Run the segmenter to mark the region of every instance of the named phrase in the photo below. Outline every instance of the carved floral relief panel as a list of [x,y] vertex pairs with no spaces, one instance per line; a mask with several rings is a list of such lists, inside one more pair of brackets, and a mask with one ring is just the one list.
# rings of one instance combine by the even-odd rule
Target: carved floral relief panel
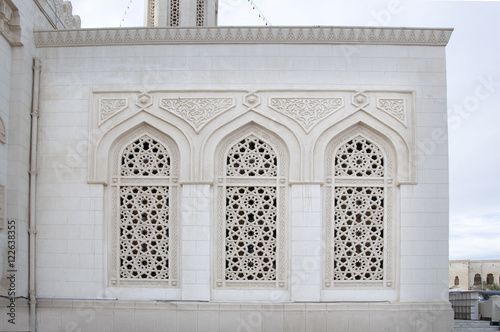
[[[414,149],[414,137],[413,93],[406,91],[379,91],[333,90],[317,91],[299,90],[295,91],[287,90],[236,91],[218,91],[95,91],[93,94],[90,136],[97,139],[121,123],[128,121],[141,114],[156,124],[164,123],[173,126],[186,134],[191,143],[191,152],[203,146],[197,143],[207,140],[212,133],[232,122],[244,117],[263,119],[260,124],[272,130],[278,130],[281,125],[300,141],[313,143],[324,131],[354,115],[363,114],[363,118],[370,122],[372,118],[381,123],[400,135],[410,149]],[[89,175],[93,181],[99,181],[93,174],[100,173],[96,167],[97,161],[90,150]],[[304,154],[313,147],[304,147]],[[195,172],[194,177],[202,176]],[[90,145],[90,149],[94,149],[94,145]]]
[[271,108],[289,117],[299,123],[306,132],[307,133],[319,122],[343,107],[343,98],[270,98],[269,105]]
[[190,124],[197,132],[207,123],[213,119],[218,115],[234,107],[235,103],[234,98],[185,98],[169,99],[165,98],[160,100],[160,107],[180,117]]

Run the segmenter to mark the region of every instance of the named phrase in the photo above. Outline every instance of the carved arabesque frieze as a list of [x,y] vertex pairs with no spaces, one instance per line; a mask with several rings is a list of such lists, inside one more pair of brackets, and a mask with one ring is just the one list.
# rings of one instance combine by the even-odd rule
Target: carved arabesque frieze
[[227,111],[235,106],[235,102],[234,98],[179,98],[175,99],[165,98],[160,100],[160,107],[180,117],[190,124],[195,130],[197,132],[207,123],[223,112]]
[[443,46],[447,44],[453,29],[421,29],[380,27],[246,27],[194,27],[190,28],[136,28],[112,29],[89,29],[74,31],[69,30],[41,31],[35,32],[36,47],[54,47],[100,45],[147,44],[183,44],[214,43],[218,44],[231,43],[263,43],[284,44],[288,43],[317,44],[359,44],[422,45]]
[[[412,148],[414,138],[413,93],[406,91],[386,91],[326,90],[322,91],[296,90],[220,91],[152,91],[147,92],[135,91],[96,91],[92,95],[91,137],[96,140],[123,123],[136,120],[140,117],[157,127],[167,124],[203,140],[215,130],[245,117],[257,119],[261,118],[263,122],[259,124],[275,132],[283,125],[301,140],[308,138],[312,142],[327,129],[353,117],[363,119],[367,125],[377,124],[388,128],[389,132],[396,133]],[[96,169],[91,168],[88,175],[102,173]],[[384,101],[390,101],[392,108],[382,107]],[[401,116],[402,111],[406,125],[396,115]],[[97,161],[91,161],[91,166],[95,167]],[[389,114],[390,109],[400,112]],[[201,147],[190,146],[194,151]]]
[[343,107],[343,98],[270,98],[269,103],[269,107],[291,118],[301,125],[301,126],[307,133],[318,123],[325,118]]

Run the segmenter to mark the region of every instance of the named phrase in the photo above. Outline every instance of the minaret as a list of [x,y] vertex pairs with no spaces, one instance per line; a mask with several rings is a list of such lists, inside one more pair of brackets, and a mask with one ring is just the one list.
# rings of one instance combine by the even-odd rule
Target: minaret
[[217,26],[217,10],[218,0],[145,0],[145,25],[151,27],[184,27],[207,26]]

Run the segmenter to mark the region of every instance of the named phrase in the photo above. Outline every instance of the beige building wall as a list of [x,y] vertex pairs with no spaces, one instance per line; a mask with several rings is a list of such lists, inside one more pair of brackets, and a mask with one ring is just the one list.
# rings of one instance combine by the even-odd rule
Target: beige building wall
[[[454,260],[449,262],[449,285],[450,289],[459,290],[477,290],[484,289],[484,284],[500,284],[500,260],[479,260],[475,261],[469,260]],[[459,284],[455,285],[455,278],[459,277]]]

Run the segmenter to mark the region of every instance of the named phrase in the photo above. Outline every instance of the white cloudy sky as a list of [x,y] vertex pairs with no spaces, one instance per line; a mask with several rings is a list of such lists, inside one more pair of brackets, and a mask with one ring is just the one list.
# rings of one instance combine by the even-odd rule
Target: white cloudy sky
[[[450,259],[500,259],[500,174],[495,172],[500,169],[500,115],[500,1],[364,0],[255,0],[257,7],[272,25],[377,25],[419,27],[451,27],[455,29],[447,48],[448,95],[450,170]],[[143,25],[144,0],[72,0],[73,13],[82,16],[82,27],[110,27]],[[263,21],[247,0],[219,0],[219,25],[262,25]],[[398,8],[398,12],[387,15],[393,7]]]

